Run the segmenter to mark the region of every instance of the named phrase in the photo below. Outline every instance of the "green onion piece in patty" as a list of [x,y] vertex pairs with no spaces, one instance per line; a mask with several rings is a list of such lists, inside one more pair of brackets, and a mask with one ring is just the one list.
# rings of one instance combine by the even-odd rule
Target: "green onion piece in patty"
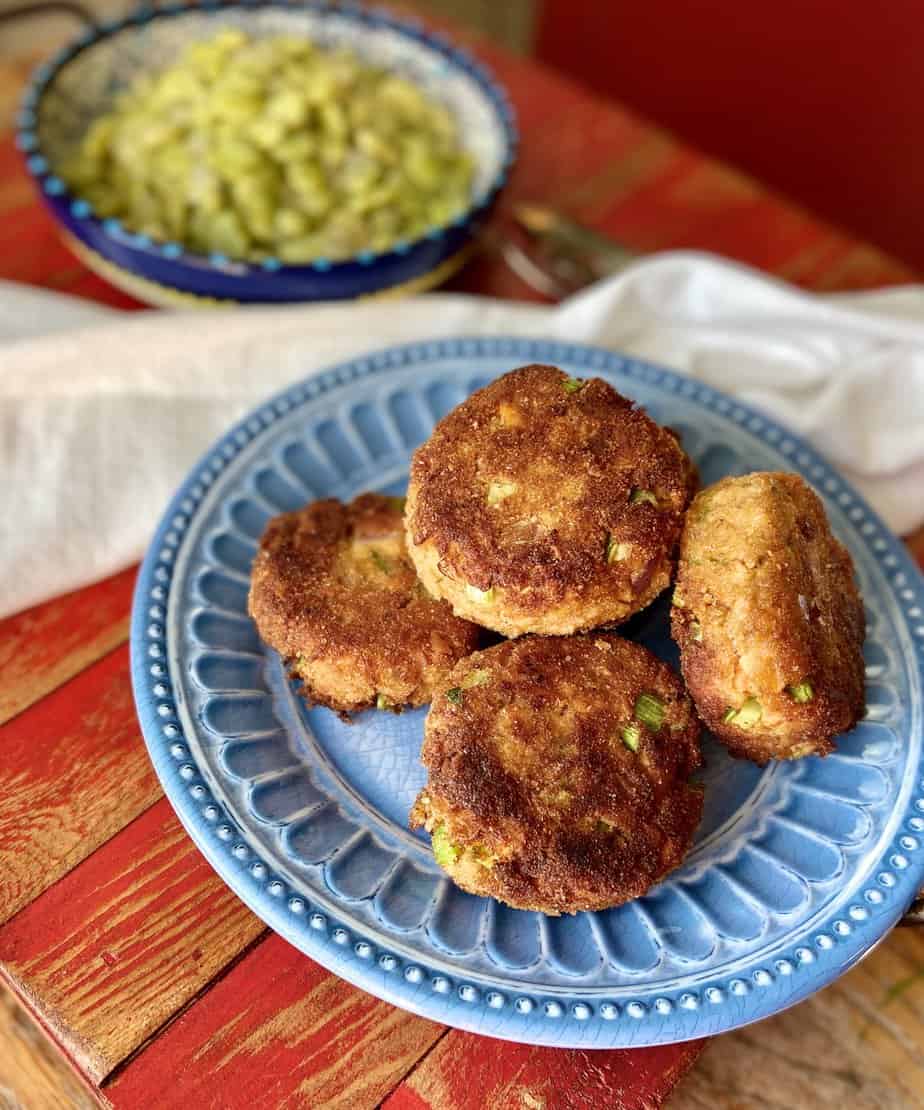
[[585,383],[583,380],[575,378],[567,378],[562,383],[562,387],[567,394],[572,394],[582,389],[582,388]]
[[494,865],[496,857],[492,855],[484,845],[479,844],[475,844],[470,846],[468,850],[471,859],[484,868],[491,869]]
[[606,562],[611,563],[624,560],[629,554],[630,544],[617,542],[611,535],[607,537],[606,550]]
[[471,584],[466,584],[466,594],[473,601],[481,603],[490,604],[494,601],[495,595],[495,591],[493,586],[486,590],[482,590]]
[[637,699],[635,705],[635,717],[653,731],[658,731],[664,722],[665,712],[664,703],[657,697],[648,693],[642,693]]
[[787,687],[787,691],[795,702],[803,704],[812,701],[814,697],[814,691],[812,685],[808,680],[804,680],[803,682]]
[[754,697],[748,697],[734,716],[734,722],[739,728],[747,729],[758,723],[761,719],[762,715],[762,707],[760,702]]
[[658,502],[656,494],[650,490],[637,488],[632,490],[629,499],[630,504],[649,503],[657,506]]
[[639,726],[634,722],[622,729],[622,739],[627,748],[634,752],[638,751],[641,733]]
[[695,642],[701,642],[703,638],[702,628],[698,620],[692,619],[689,626],[692,638]]
[[461,705],[463,701],[463,692],[461,687],[453,687],[446,692],[446,698],[452,703],[456,705]]
[[434,828],[431,837],[433,853],[436,861],[441,867],[445,868],[457,862],[461,855],[461,849],[451,842],[442,822]]
[[391,566],[389,562],[380,552],[373,548],[370,552],[371,558],[377,568],[385,574],[390,574],[391,570]]
[[383,693],[378,693],[376,700],[376,708],[380,710],[389,710],[394,708],[394,705]]
[[731,723],[737,715],[737,710],[731,707],[728,707],[725,712],[722,719],[723,723]]
[[461,682],[461,689],[468,689],[474,687],[483,685],[489,682],[491,677],[490,670],[479,668],[470,672]]

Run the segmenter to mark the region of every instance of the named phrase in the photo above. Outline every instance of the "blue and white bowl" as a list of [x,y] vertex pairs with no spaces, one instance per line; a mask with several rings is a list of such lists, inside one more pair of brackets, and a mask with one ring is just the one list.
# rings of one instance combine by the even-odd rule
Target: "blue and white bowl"
[[[424,31],[418,24],[355,5],[305,2],[204,3],[194,8],[181,5],[141,10],[121,21],[90,30],[36,71],[26,93],[19,121],[18,141],[30,172],[71,247],[85,263],[118,286],[149,303],[166,304],[225,301],[278,302],[342,299],[416,291],[444,281],[466,258],[473,235],[486,219],[513,166],[517,142],[514,115],[505,92],[476,60],[442,36]],[[178,243],[157,241],[130,231],[116,220],[99,218],[85,200],[72,194],[55,171],[80,140],[91,121],[107,109],[114,96],[140,75],[168,66],[192,40],[209,38],[224,26],[236,26],[254,35],[303,34],[322,44],[347,45],[364,59],[401,73],[448,107],[458,119],[463,142],[477,164],[471,206],[448,226],[435,226],[422,236],[381,253],[365,252],[335,263],[320,257],[307,265],[289,266],[272,259],[257,264],[192,253]]]

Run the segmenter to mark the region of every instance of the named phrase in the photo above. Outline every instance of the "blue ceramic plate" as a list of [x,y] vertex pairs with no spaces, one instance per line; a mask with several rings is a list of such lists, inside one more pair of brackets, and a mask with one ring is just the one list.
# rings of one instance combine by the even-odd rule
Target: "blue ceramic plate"
[[[194,470],[169,507],[140,573],[132,625],[132,676],[144,735],[165,791],[202,852],[236,893],[278,933],[337,974],[386,1000],[444,1023],[507,1039],[560,1046],[609,1047],[671,1042],[721,1032],[768,1015],[818,990],[858,960],[901,915],[924,878],[924,769],[922,765],[922,657],[924,653],[924,584],[902,547],[850,487],[810,448],[762,416],[697,383],[603,350],[522,340],[465,338],[396,348],[346,363],[290,389],[231,430]],[[326,709],[306,709],[289,684],[279,658],[261,644],[246,613],[249,565],[268,517],[324,495],[347,499],[366,488],[403,491],[411,450],[426,438],[436,420],[471,392],[508,368],[535,361],[556,363],[571,375],[600,375],[681,433],[706,482],[755,469],[790,469],[802,473],[824,497],[834,530],[853,553],[867,607],[868,716],[829,756],[761,768],[732,759],[707,738],[705,815],[685,865],[642,899],[607,912],[556,918],[516,910],[460,892],[435,867],[426,838],[407,830],[408,809],[425,776],[418,759],[425,713],[364,713],[349,727]],[[631,622],[627,632],[674,662],[664,599]]]

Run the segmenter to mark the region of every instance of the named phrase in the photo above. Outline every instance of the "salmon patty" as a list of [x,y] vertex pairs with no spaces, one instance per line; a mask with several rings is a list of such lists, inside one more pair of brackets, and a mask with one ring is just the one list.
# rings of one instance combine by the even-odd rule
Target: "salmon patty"
[[853,727],[864,711],[864,612],[848,551],[832,536],[821,500],[798,475],[787,473],[756,473],[722,480],[696,496],[686,518],[672,609],[672,634],[680,647],[683,674],[702,720],[733,754],[759,763],[832,752],[834,736]]
[[553,366],[532,365],[510,372],[477,392],[442,419],[413,457],[406,513],[408,548],[419,575],[431,593],[450,602],[455,613],[513,638],[525,633],[565,634],[623,621],[649,603],[671,582],[674,554],[696,473],[676,438],[601,379],[574,380]]
[[253,566],[248,608],[262,639],[282,655],[312,701],[345,714],[371,706],[393,709],[430,702],[434,689],[444,686],[451,667],[478,646],[479,629],[454,615],[447,603],[431,598],[418,580],[404,545],[403,500],[366,492],[349,504],[324,499],[272,519],[265,530]]
[[497,645],[460,661],[433,702],[426,721],[422,759],[430,775],[411,812],[410,824],[430,831],[436,861],[464,891],[495,898],[517,908],[556,914],[608,908],[639,896],[683,861],[702,813],[702,791],[687,780],[700,764],[699,723],[678,676],[645,648],[608,632],[574,637],[530,637]]

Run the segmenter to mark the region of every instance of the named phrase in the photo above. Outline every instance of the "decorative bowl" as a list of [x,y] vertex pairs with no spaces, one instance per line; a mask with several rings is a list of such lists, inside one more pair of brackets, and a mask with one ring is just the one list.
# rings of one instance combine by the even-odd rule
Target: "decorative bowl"
[[[145,302],[155,304],[331,300],[419,291],[440,283],[462,264],[472,248],[472,237],[487,217],[513,166],[517,142],[514,114],[504,91],[475,59],[440,35],[427,32],[419,24],[352,4],[270,2],[204,3],[193,8],[182,4],[142,9],[119,21],[91,28],[34,73],[25,95],[19,120],[18,142],[34,181],[72,249],[92,269]],[[87,201],[71,193],[56,171],[91,122],[140,73],[162,69],[191,41],[210,37],[223,26],[239,27],[251,34],[303,34],[324,45],[347,45],[364,59],[401,73],[451,109],[458,119],[462,138],[477,165],[471,206],[448,226],[434,226],[416,240],[398,243],[383,253],[362,252],[347,260],[332,262],[321,257],[306,265],[284,265],[272,257],[257,264],[190,252],[181,243],[157,241],[127,229],[118,220],[99,218]]]

